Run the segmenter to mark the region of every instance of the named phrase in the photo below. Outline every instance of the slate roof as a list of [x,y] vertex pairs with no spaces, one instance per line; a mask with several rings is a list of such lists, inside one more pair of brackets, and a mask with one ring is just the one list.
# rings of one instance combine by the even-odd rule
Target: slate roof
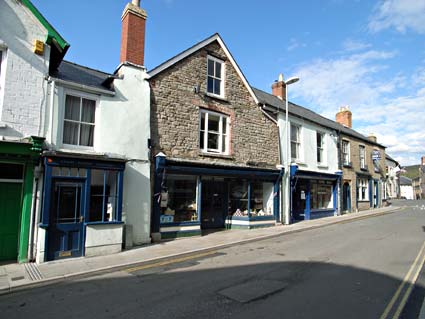
[[400,165],[399,162],[392,158],[390,155],[386,154],[385,155],[386,159],[395,163],[396,165]]
[[400,185],[412,185],[412,180],[409,178],[404,176],[400,176]]
[[[342,125],[336,122],[326,118],[304,107],[295,104],[289,101],[289,114],[309,121],[324,127],[339,131],[344,134],[357,138],[371,144],[381,147],[386,148],[382,145],[371,141],[365,136],[352,129]],[[264,104],[273,108],[279,109],[284,112],[286,108],[285,102],[277,97],[271,94],[255,88],[253,88],[254,93],[258,97],[259,103]]]
[[51,74],[52,77],[65,81],[71,82],[99,89],[106,90],[114,92],[113,88],[104,85],[105,81],[114,75],[108,73],[93,69],[83,66],[67,61],[62,61],[58,69]]

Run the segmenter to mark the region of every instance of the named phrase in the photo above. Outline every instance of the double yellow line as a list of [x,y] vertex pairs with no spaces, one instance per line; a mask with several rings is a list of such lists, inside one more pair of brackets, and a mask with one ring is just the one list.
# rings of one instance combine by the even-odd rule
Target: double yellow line
[[[425,260],[425,240],[414,262],[405,277],[403,281],[400,285],[396,291],[394,295],[381,316],[380,319],[388,319],[386,318],[398,319],[403,309],[406,304],[411,293],[414,287],[416,281],[424,264]],[[394,313],[392,317],[390,316],[391,310],[393,310],[395,302],[401,298],[400,302],[393,312]],[[404,292],[402,297],[399,296],[403,290]],[[407,284],[407,289],[404,289]]]

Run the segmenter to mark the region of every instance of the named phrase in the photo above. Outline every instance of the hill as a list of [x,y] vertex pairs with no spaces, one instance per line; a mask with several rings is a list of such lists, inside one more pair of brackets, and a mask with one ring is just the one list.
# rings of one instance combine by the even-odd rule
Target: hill
[[402,171],[401,175],[404,176],[409,177],[407,178],[413,179],[419,176],[419,166],[421,165],[410,165],[412,166],[407,166],[403,167],[403,170],[407,171],[405,172]]

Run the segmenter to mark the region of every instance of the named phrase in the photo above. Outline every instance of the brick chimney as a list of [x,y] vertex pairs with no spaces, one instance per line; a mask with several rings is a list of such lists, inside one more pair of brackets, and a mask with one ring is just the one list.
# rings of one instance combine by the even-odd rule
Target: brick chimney
[[336,122],[337,122],[347,127],[352,128],[352,114],[348,106],[344,106],[339,108],[339,112],[336,115]]
[[425,156],[422,156],[421,159],[421,165],[424,166],[425,166]]
[[370,133],[368,136],[368,140],[372,142],[377,143],[377,137],[373,134],[375,133]]
[[144,65],[145,30],[147,14],[144,10],[140,8],[140,0],[132,0],[132,2],[127,4],[122,15],[122,34],[121,41],[120,62],[122,63],[127,61],[139,65]]
[[286,86],[284,82],[284,78],[282,73],[280,74],[279,75],[279,79],[272,84],[272,94],[282,100],[284,100],[286,96]]

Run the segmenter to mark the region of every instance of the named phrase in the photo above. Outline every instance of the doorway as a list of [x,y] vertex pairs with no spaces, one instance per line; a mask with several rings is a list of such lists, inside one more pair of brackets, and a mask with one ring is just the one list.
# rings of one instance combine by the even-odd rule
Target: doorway
[[227,213],[227,206],[228,200],[227,196],[228,192],[227,189],[228,185],[223,181],[209,181],[207,180],[202,182],[201,211],[201,229],[219,229],[225,227],[225,220]]
[[351,210],[351,195],[350,186],[349,182],[345,182],[343,185],[343,190],[342,194],[343,198],[343,208],[342,206],[343,211],[347,211],[350,212]]
[[54,179],[52,185],[52,194],[53,204],[50,211],[50,215],[51,227],[48,234],[48,260],[52,260],[73,257],[78,257],[83,255],[83,242],[84,210],[85,201],[84,192],[85,180],[71,179]]

